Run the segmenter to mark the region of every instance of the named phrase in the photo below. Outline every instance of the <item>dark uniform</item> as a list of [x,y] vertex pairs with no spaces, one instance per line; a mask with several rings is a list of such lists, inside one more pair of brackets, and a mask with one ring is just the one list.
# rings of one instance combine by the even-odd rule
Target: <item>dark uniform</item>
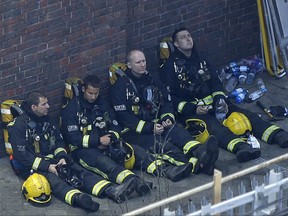
[[[13,149],[13,154],[12,167],[17,174],[24,179],[27,179],[32,172],[40,173],[46,177],[51,187],[51,189],[54,195],[61,200],[71,205],[74,205],[74,199],[78,196],[75,196],[83,193],[80,190],[67,183],[61,178],[55,174],[48,171],[50,164],[57,164],[60,159],[65,159],[67,163],[70,162],[69,167],[76,173],[81,172],[81,180],[79,175],[78,183],[82,182],[81,190],[100,198],[107,196],[117,202],[124,201],[125,197],[120,200],[120,197],[113,192],[117,187],[110,182],[97,175],[85,170],[75,163],[70,160],[65,149],[65,145],[61,134],[58,127],[51,121],[48,115],[40,117],[37,116],[27,107],[25,102],[23,102],[22,106],[26,114],[22,114],[16,118],[8,125],[9,139]],[[118,188],[117,193],[123,193],[118,189],[122,190],[126,188]]]
[[[170,87],[171,93],[175,108],[179,114],[179,118],[183,123],[186,119],[193,118],[203,119],[207,124],[209,133],[215,135],[218,139],[220,147],[234,153],[241,162],[256,158],[260,156],[260,149],[254,149],[237,136],[232,133],[228,128],[224,126],[216,119],[214,110],[209,111],[207,115],[197,115],[196,112],[197,105],[211,105],[215,108],[215,103],[222,98],[225,100],[228,105],[229,109],[227,116],[235,111],[240,112],[246,115],[250,121],[253,129],[253,133],[256,137],[261,139],[269,144],[271,144],[275,134],[283,130],[279,127],[261,119],[258,115],[236,106],[226,99],[222,84],[219,79],[215,71],[199,57],[195,48],[193,47],[191,56],[187,57],[175,47],[175,51],[170,56],[165,63],[160,69],[160,80]],[[199,74],[199,70],[203,70],[201,72],[206,71],[203,75]]]
[[[193,139],[191,135],[184,129],[175,124],[173,105],[172,105],[170,96],[165,86],[156,79],[151,74],[147,73],[139,77],[135,77],[129,68],[124,73],[128,76],[119,77],[111,88],[110,95],[112,104],[119,120],[123,126],[129,129],[123,136],[126,141],[133,144],[138,145],[153,153],[160,154],[164,160],[168,161],[172,164],[178,166],[189,163],[193,164],[193,170],[196,174],[200,170],[198,165],[203,162],[195,150],[198,149],[200,153],[200,148],[196,148],[200,145],[205,146]],[[155,122],[160,123],[168,119],[169,119],[174,123],[170,129],[166,128],[160,136],[153,133]],[[213,168],[210,169],[209,174],[213,171],[214,164],[218,156],[218,148],[215,142],[217,148],[212,150],[209,154],[213,155],[213,159],[209,158]]]
[[[142,180],[130,170],[124,167],[124,158],[114,157],[113,152],[109,150],[120,141],[121,128],[115,118],[115,115],[113,111],[104,100],[99,95],[94,103],[90,103],[84,99],[83,92],[79,91],[79,96],[74,97],[61,111],[62,126],[64,138],[68,143],[74,159],[87,169],[103,176],[103,177],[119,184],[130,181],[134,179],[137,186],[136,190],[141,196],[148,192],[152,185]],[[135,167],[139,167],[144,164],[150,163],[147,155],[145,151],[134,149],[136,160]],[[101,149],[100,137],[108,134],[111,134],[111,146]],[[143,164],[139,164],[141,160]]]

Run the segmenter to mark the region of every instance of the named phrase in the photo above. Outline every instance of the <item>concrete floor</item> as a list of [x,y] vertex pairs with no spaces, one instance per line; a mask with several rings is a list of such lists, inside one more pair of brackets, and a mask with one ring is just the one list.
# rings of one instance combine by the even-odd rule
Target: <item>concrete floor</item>
[[[142,173],[137,172],[148,180],[153,182],[155,187],[150,194],[143,197],[137,197],[137,195],[122,204],[117,204],[107,199],[92,198],[101,204],[98,212],[94,213],[88,213],[78,208],[74,208],[58,200],[53,196],[51,205],[47,207],[35,207],[26,202],[21,193],[22,180],[18,179],[13,173],[10,167],[8,157],[0,157],[0,215],[6,216],[11,215],[70,215],[120,215],[126,213],[155,202],[213,181],[213,176],[208,176],[204,174],[193,175],[179,182],[174,183],[166,179],[158,179]],[[288,152],[288,149],[282,149],[275,145],[267,145],[261,141],[261,147],[262,153],[261,158],[241,164],[237,161],[235,156],[221,149],[219,159],[216,164],[216,168],[222,172],[223,177],[234,173],[249,167],[259,164],[264,161],[277,157]],[[268,107],[272,105],[280,105],[288,107],[288,99],[287,92],[288,90],[287,77],[277,79],[271,76],[266,73],[258,75],[263,78],[268,90],[259,100]],[[238,186],[240,182],[244,183],[247,191],[251,190],[250,182],[254,177],[262,181],[265,174],[271,168],[279,167],[285,171],[288,166],[288,162],[284,161],[275,165],[275,166],[260,170],[254,173],[229,182],[223,185],[222,199],[225,199],[225,192],[229,186],[236,196],[238,193]],[[157,208],[149,212],[144,213],[143,215],[161,215],[163,208],[168,207],[174,211],[180,204],[185,213],[187,211],[187,205],[192,199],[198,210],[202,199],[205,195],[205,199],[212,200],[213,191],[210,189],[176,202],[165,205],[162,209]],[[245,103],[239,105],[262,115],[262,117],[267,119],[267,116],[254,102],[249,104]],[[274,123],[288,130],[288,118]],[[252,92],[257,89],[256,84],[248,86],[243,86]]]

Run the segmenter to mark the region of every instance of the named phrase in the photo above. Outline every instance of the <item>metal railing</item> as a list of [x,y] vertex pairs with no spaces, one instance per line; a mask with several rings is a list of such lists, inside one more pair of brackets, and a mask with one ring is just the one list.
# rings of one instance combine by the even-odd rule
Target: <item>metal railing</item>
[[[225,207],[225,203],[221,202],[221,188],[222,184],[227,182],[238,178],[252,173],[261,169],[266,168],[274,164],[288,159],[288,153],[256,165],[252,167],[246,169],[227,176],[222,178],[222,174],[219,170],[214,170],[214,178],[213,182],[208,183],[201,186],[181,193],[167,198],[152,204],[143,207],[127,213],[123,214],[123,216],[134,215],[138,215],[152,210],[159,207],[163,207],[163,206],[176,201],[179,201],[185,198],[193,195],[213,187],[214,191],[214,206],[209,208],[212,210],[211,214],[214,214],[215,209],[218,209],[219,212],[219,208],[224,205]],[[288,179],[284,179],[279,187],[279,183],[272,184],[264,187],[264,185],[259,187],[257,186],[254,191],[248,192],[247,194],[243,194],[237,197],[231,198],[233,203],[239,199],[246,199],[245,195],[250,197],[249,202],[253,202],[251,197],[257,195],[259,201],[260,199],[260,192],[255,190],[265,190],[267,194],[271,191],[275,190],[275,188],[283,187],[284,184],[286,188],[286,183]],[[254,200],[258,209],[259,202]],[[209,205],[204,208],[208,211]],[[198,211],[198,215],[203,213]]]

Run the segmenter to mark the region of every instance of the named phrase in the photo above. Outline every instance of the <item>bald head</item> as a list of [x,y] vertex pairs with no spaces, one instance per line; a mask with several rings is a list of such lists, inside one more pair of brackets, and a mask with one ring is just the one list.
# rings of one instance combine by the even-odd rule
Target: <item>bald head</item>
[[127,54],[126,59],[128,68],[130,68],[132,72],[135,76],[139,77],[146,73],[146,60],[145,56],[143,52],[139,50],[132,50]]

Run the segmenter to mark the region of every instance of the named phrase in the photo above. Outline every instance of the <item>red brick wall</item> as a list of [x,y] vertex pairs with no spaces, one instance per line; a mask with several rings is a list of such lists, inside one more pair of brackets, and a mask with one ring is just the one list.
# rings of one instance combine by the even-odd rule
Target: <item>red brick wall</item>
[[104,93],[107,93],[107,73],[109,65],[116,61],[123,61],[127,50],[134,49],[142,49],[146,54],[149,69],[156,69],[158,62],[158,51],[159,41],[162,37],[171,35],[174,29],[181,26],[185,26],[190,30],[199,50],[218,66],[239,58],[255,54],[260,52],[259,29],[256,1],[246,0],[195,0],[191,1],[183,0],[174,1],[170,0],[0,0],[0,97],[2,101],[9,98],[24,99],[27,93],[34,89],[40,89],[48,94],[52,113],[58,113],[63,93],[64,80],[69,76],[78,76],[82,78],[86,73],[97,73],[103,80]]

